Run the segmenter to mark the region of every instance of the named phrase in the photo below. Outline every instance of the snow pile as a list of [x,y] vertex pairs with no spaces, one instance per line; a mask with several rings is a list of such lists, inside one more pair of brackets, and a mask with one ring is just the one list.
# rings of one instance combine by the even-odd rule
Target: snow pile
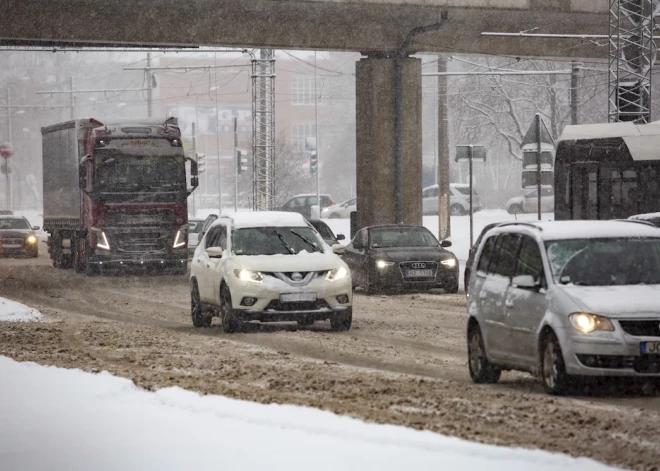
[[421,470],[495,470],[518,471],[569,470],[590,471],[612,469],[588,459],[577,459],[541,451],[504,448],[473,443],[428,432],[421,432],[402,427],[371,424],[314,409],[294,406],[264,405],[217,396],[204,396],[177,388],[169,388],[153,393],[139,389],[129,381],[104,373],[98,375],[14,361],[0,356],[0,377],[5,385],[0,403],[0,455],[3,469],[40,470],[134,470],[157,469],[161,471],[191,469],[236,470],[261,469],[294,471],[301,470],[351,470],[377,469],[381,471],[408,469]]
[[11,322],[20,321],[36,321],[42,319],[42,314],[38,311],[25,305],[0,297],[0,322],[5,321]]

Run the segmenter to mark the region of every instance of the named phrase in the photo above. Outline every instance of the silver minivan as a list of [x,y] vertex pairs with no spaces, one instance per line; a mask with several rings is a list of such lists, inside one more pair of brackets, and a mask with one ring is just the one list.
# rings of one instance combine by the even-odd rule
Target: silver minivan
[[504,223],[490,230],[480,242],[469,283],[467,340],[469,372],[475,383],[492,383],[498,381],[502,370],[522,370],[538,375],[548,393],[559,394],[566,390],[574,376],[632,376],[660,380],[660,229],[640,221],[559,221],[532,223]]

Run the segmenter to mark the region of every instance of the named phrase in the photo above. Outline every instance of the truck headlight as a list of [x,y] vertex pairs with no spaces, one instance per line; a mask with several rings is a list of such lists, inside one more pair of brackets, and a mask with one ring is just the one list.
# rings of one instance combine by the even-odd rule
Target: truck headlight
[[36,236],[32,234],[27,236],[26,241],[27,244],[32,245],[36,244],[38,240]]
[[260,272],[243,269],[234,269],[234,273],[237,278],[242,281],[249,281],[257,283],[263,282],[264,278],[263,274]]
[[104,231],[102,231],[97,229],[93,231],[96,233],[97,240],[96,247],[97,248],[105,250],[110,250],[110,246],[109,241]]
[[186,234],[187,236],[185,229],[183,230],[178,230],[175,237],[173,245],[173,248],[178,248],[183,247],[186,243]]
[[598,330],[603,331],[614,331],[614,327],[612,323],[608,318],[594,314],[582,312],[571,313],[569,317],[571,324],[575,329],[585,334],[593,332]]
[[326,280],[331,281],[335,281],[343,278],[347,276],[348,275],[348,271],[345,267],[340,267],[329,271],[326,275]]
[[449,259],[443,260],[442,259],[441,264],[447,267],[452,268],[456,266],[457,262],[458,261],[454,258]]

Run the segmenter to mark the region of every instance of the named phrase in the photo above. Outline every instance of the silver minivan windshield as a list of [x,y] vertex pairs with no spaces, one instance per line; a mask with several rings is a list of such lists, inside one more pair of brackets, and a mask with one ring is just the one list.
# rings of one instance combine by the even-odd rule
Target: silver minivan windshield
[[555,281],[560,284],[570,284],[586,286],[605,286],[651,284],[660,284],[660,238],[599,238],[595,239],[576,239],[551,241],[546,243],[546,248],[550,265]]

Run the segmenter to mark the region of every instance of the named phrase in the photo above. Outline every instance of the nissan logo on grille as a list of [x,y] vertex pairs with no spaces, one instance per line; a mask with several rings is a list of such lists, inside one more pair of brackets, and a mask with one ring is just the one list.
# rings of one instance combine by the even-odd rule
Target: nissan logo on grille
[[292,274],[291,277],[293,281],[301,281],[303,278],[302,274],[298,272],[296,272]]
[[422,269],[426,268],[426,263],[415,262],[417,263],[411,263],[411,268],[416,269]]

